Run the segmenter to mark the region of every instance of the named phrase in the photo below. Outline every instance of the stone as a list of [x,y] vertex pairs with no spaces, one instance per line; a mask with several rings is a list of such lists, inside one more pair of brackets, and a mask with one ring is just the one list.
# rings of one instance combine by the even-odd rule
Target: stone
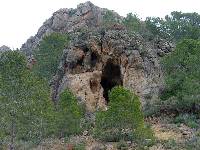
[[[84,36],[77,33],[74,34],[69,47],[64,51],[65,53],[63,56],[61,64],[65,64],[66,65],[60,68],[65,68],[65,73],[60,77],[59,86],[56,93],[61,93],[64,89],[69,88],[75,95],[81,99],[82,103],[84,103],[88,112],[93,112],[99,109],[106,109],[108,102],[109,104],[108,91],[110,90],[115,86],[121,85],[129,89],[140,97],[144,107],[147,102],[158,98],[159,90],[162,86],[163,82],[163,74],[159,62],[160,57],[157,53],[162,47],[146,42],[143,38],[137,35],[128,33],[126,29],[117,30],[115,29],[109,29],[102,34],[100,27],[95,29],[84,31]],[[146,50],[146,55],[140,55],[142,50]]]
[[[148,41],[139,35],[134,33],[130,33],[123,25],[116,24],[106,28],[102,26],[102,18],[108,10],[97,7],[90,2],[85,3],[81,4],[75,9],[61,9],[54,13],[52,17],[45,22],[36,35],[28,39],[26,43],[22,45],[21,50],[28,55],[32,55],[32,52],[37,46],[44,36],[54,32],[66,33],[70,35],[71,39],[70,43],[63,51],[63,55],[59,65],[58,70],[51,82],[52,90],[52,99],[56,102],[59,98],[59,94],[67,88],[71,90],[78,98],[78,102],[84,104],[88,113],[97,111],[98,110],[106,110],[109,102],[108,93],[113,87],[121,85],[129,89],[140,97],[143,107],[151,101],[158,99],[159,92],[163,85],[163,74],[160,63],[160,58],[173,50],[173,44],[161,39],[156,39],[152,41]],[[121,21],[123,17],[112,11],[114,18]]]
[[4,45],[0,47],[0,53],[2,53],[6,51],[10,51],[11,50],[10,47]]
[[0,47],[0,57],[2,54],[3,53],[7,51],[10,51],[11,50],[10,47],[4,45]]
[[[103,16],[106,13],[107,9],[103,9],[96,6],[90,2],[89,1],[78,5],[76,9],[70,9],[64,8],[59,10],[54,13],[52,17],[46,20],[40,28],[35,36],[30,37],[21,47],[21,51],[23,51],[26,55],[30,55],[32,54],[32,50],[36,48],[43,37],[53,32],[67,33],[71,33],[84,28],[95,28],[101,25]],[[117,14],[118,13],[113,12],[116,18],[121,19],[122,17]]]

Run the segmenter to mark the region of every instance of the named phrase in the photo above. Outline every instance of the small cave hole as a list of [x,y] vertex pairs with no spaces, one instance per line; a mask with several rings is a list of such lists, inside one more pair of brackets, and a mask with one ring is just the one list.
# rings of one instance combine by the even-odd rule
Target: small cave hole
[[89,48],[85,46],[85,47],[82,48],[84,53],[87,53],[89,50]]
[[84,63],[84,56],[77,59],[77,60],[72,62],[71,64],[70,62],[70,66],[69,66],[71,70],[72,75],[73,74],[77,73],[81,73],[83,71]]
[[111,60],[110,62],[109,60],[103,69],[101,80],[101,86],[102,86],[104,90],[103,95],[105,99],[107,104],[108,104],[109,101],[108,96],[108,92],[114,87],[119,85],[123,85],[121,74],[120,66],[112,63]]
[[96,64],[98,60],[98,57],[96,53],[92,52],[91,55],[91,67],[95,67]]
[[77,60],[77,66],[80,65],[78,66],[83,66],[83,63],[84,57],[81,57],[81,58]]
[[93,93],[97,92],[98,86],[98,81],[94,80],[96,79],[91,79],[90,82],[90,88],[92,92]]

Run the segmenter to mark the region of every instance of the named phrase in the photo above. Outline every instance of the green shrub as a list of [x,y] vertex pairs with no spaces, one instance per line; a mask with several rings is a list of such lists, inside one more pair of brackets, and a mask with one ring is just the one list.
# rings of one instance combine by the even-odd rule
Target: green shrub
[[127,14],[127,15],[123,20],[123,24],[126,26],[129,31],[132,31],[139,32],[141,28],[141,22],[137,15],[135,13],[134,15],[131,13]]
[[107,10],[103,17],[103,22],[102,23],[103,27],[109,27],[115,24],[120,23],[120,21],[115,15],[113,11]]
[[161,95],[161,99],[165,101],[168,100],[173,104],[174,102],[176,107],[176,111],[181,112],[186,112],[184,111],[193,112],[199,112],[200,110],[200,101],[199,97],[200,85],[200,41],[198,40],[183,40],[179,44],[178,43],[176,48],[171,54],[166,56],[162,61],[163,66],[165,73],[165,89],[162,93]]
[[53,33],[49,35],[44,37],[40,43],[38,48],[35,50],[34,51],[34,58],[36,59],[36,63],[33,67],[33,71],[38,75],[49,80],[51,79],[53,75],[55,75],[58,66],[65,47],[68,43],[69,41],[69,37],[66,35],[65,35],[58,33]]
[[122,140],[120,140],[117,144],[117,149],[120,150],[128,150],[128,146],[126,142]]
[[199,150],[200,148],[200,137],[194,137],[190,139],[191,140],[186,141],[185,145],[185,149],[188,150]]
[[175,11],[170,14],[171,15],[166,15],[164,19],[157,17],[156,18],[152,17],[148,17],[145,22],[148,29],[154,36],[158,36],[162,38],[166,38],[166,39],[175,41],[176,42],[185,39],[194,39],[196,40],[200,38],[200,30],[199,26],[200,22],[200,15],[197,13],[184,13]]
[[78,105],[77,100],[73,94],[69,91],[67,90],[60,94],[59,102],[56,108],[57,109],[55,113],[55,119],[54,123],[55,127],[55,131],[54,131],[56,135],[62,137],[78,134],[81,132],[81,125],[80,127],[81,122],[81,118],[83,118],[84,113],[82,107]]
[[174,150],[178,149],[178,146],[175,140],[173,139],[168,139],[170,140],[166,140],[162,142],[163,146],[167,149],[171,149]]
[[153,136],[152,131],[145,127],[144,118],[143,114],[141,110],[141,105],[138,97],[122,87],[114,87],[109,94],[109,101],[108,110],[106,111],[99,111],[96,116],[96,122],[94,132],[94,136],[99,139],[105,141],[112,141],[129,140],[134,141],[132,140],[145,141],[145,139],[148,139],[153,140]]
[[73,150],[86,150],[85,145],[86,144],[80,143],[82,144],[78,144],[73,147]]
[[9,51],[3,53],[0,58],[0,119],[0,144],[3,143],[12,145],[14,148],[14,142],[18,142],[20,141],[29,143],[30,140],[34,145],[41,141],[42,138],[46,137],[49,121],[48,123],[48,118],[52,113],[53,108],[52,104],[50,100],[49,88],[46,82],[34,75],[30,71],[27,67],[27,63],[26,58],[23,54],[18,51]]
[[197,117],[195,115],[189,114],[182,114],[178,115],[174,120],[174,123],[178,124],[183,123],[189,127],[191,128],[195,128],[199,127],[198,120],[197,122]]
[[88,134],[92,134],[93,129],[94,125],[94,120],[90,119],[92,118],[86,118],[86,117],[82,119],[81,122],[81,127],[83,130],[88,132]]

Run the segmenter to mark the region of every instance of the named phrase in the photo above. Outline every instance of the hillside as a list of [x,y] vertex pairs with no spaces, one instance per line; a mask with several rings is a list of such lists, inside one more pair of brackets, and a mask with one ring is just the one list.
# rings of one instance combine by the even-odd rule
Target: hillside
[[72,150],[76,149],[97,150],[106,149],[110,150],[125,149],[173,150],[178,149],[188,150],[192,149],[198,150],[200,145],[200,102],[199,98],[200,86],[200,15],[196,13],[173,12],[164,19],[160,18],[150,17],[143,21],[131,13],[124,17],[111,10],[98,7],[88,1],[78,5],[76,9],[64,8],[57,11],[43,23],[36,34],[28,39],[22,46],[20,50],[12,50],[6,46],[0,46],[0,150],[8,149],[12,150],[29,149],[39,150],[44,149],[65,149]]
[[[159,90],[162,86],[162,73],[159,60],[161,56],[171,51],[173,47],[171,43],[161,39],[158,39],[154,41],[148,41],[141,36],[134,33],[130,34],[126,27],[119,23],[122,22],[122,18],[116,13],[111,11],[110,17],[111,15],[117,23],[106,26],[104,17],[109,10],[100,8],[87,1],[86,3],[78,5],[77,9],[63,9],[55,12],[51,18],[46,21],[35,36],[30,38],[22,47],[21,50],[27,54],[31,53],[44,36],[53,32],[57,32],[67,34],[71,37],[70,44],[66,46],[63,52],[56,75],[54,75],[52,82],[53,93],[52,97],[56,100],[57,98],[57,94],[67,88],[71,89],[74,94],[82,101],[86,103],[87,109],[90,111],[94,111],[98,108],[105,107],[108,95],[107,96],[108,90],[117,85],[121,85],[137,93],[141,97],[143,104],[150,103],[152,99],[157,99],[159,92]],[[109,72],[111,68],[113,73]]]

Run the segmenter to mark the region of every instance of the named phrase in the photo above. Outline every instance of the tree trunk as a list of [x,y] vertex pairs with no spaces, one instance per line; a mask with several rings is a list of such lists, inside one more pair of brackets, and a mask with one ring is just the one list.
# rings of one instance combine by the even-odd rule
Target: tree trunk
[[10,150],[14,150],[14,145],[15,131],[15,125],[14,120],[13,118],[11,125],[11,137]]

